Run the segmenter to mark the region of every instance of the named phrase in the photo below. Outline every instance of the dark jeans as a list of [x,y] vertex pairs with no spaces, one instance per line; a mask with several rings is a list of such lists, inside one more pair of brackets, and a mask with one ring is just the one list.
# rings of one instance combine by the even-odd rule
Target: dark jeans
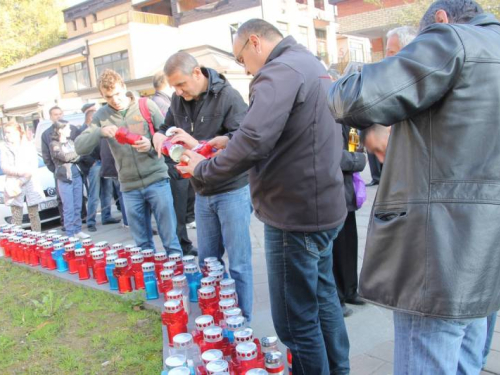
[[176,233],[183,251],[184,252],[188,252],[193,248],[192,241],[189,239],[186,226],[187,220],[187,215],[188,199],[190,184],[189,179],[185,179],[181,177],[175,168],[175,166],[171,164],[167,164],[169,168],[170,182],[174,206],[177,222]]
[[333,272],[339,298],[342,304],[347,299],[352,299],[357,296],[358,282],[357,266],[358,260],[358,238],[355,211],[348,213],[343,227],[334,242],[333,261]]
[[340,303],[337,294],[332,269],[332,253],[333,241],[337,236],[342,226],[326,231],[309,233],[299,232],[287,232],[265,224],[265,246],[272,316],[275,329],[281,341],[291,350],[293,357],[293,375],[308,375],[349,374],[349,342]]
[[376,182],[380,182],[382,167],[382,165],[374,154],[368,153],[368,159],[372,180]]

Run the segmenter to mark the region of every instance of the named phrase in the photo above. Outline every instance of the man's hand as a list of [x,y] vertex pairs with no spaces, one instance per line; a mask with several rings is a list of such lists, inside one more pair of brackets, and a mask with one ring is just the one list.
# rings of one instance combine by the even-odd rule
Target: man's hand
[[155,133],[153,137],[153,143],[154,147],[157,152],[158,156],[158,158],[161,158],[162,157],[162,153],[161,151],[163,142],[168,138],[163,134],[159,133]]
[[115,135],[118,129],[118,127],[114,125],[109,125],[111,126],[102,127],[101,130],[101,136],[104,137],[109,138],[113,138]]
[[219,150],[225,149],[226,148],[229,141],[229,137],[227,136],[218,136],[212,139],[213,140],[208,141],[208,144]]
[[190,149],[192,149],[199,145],[199,143],[197,140],[182,129],[178,128],[175,129],[171,131],[174,135],[171,140],[173,144],[179,143],[183,144],[185,148]]
[[131,146],[139,152],[148,152],[151,148],[151,143],[149,139],[143,136],[142,137],[140,140],[136,141],[134,145]]
[[205,157],[197,153],[190,150],[186,150],[181,158],[181,162],[184,162],[188,164],[186,166],[182,166],[178,165],[176,167],[178,171],[182,174],[183,174],[187,173],[194,177],[194,171],[197,165],[201,162],[206,159]]

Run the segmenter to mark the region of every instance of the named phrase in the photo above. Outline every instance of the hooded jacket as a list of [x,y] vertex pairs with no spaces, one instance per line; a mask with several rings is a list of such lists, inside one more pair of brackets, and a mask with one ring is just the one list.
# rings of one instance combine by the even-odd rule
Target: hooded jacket
[[[139,152],[130,145],[119,144],[115,138],[105,138],[108,142],[115,161],[121,188],[125,192],[145,188],[153,183],[169,178],[167,166],[162,159],[158,159],[156,151],[152,147],[149,152]],[[107,105],[100,108],[95,114],[92,120],[92,124],[75,139],[75,151],[80,155],[90,154],[100,143],[101,137],[101,127],[114,125],[118,127],[127,127],[129,131],[143,136],[152,139],[147,121],[141,116],[138,103],[133,98],[125,114]],[[162,124],[163,118],[156,104],[149,99],[147,103],[155,130]]]
[[424,29],[418,37],[395,56],[378,63],[364,66],[362,72],[340,79],[331,87],[329,103],[337,120],[350,126],[364,128],[375,123],[393,125],[381,180],[370,218],[365,255],[360,278],[360,295],[371,302],[403,312],[442,318],[465,318],[484,317],[500,309],[500,279],[498,269],[500,261],[500,23],[491,15],[483,14],[476,17],[468,24],[436,24]]
[[256,216],[266,224],[287,231],[317,232],[333,229],[342,224],[347,214],[340,163],[343,149],[341,127],[336,123],[328,109],[327,96],[330,80],[324,67],[311,53],[289,36],[284,39],[274,48],[263,67],[257,73],[250,85],[250,105],[247,114],[225,149],[213,159],[200,163],[195,170],[195,177],[204,183],[219,183],[250,169],[250,186]]
[[[207,92],[203,94],[202,102],[200,108],[195,117],[192,116],[190,107],[195,102],[187,102],[181,96],[173,95],[171,105],[166,115],[164,125],[159,129],[164,135],[168,128],[174,126],[184,130],[198,140],[209,140],[220,135],[230,135],[239,128],[240,124],[246,113],[248,107],[239,93],[229,83],[224,76],[209,68],[201,68],[202,72],[208,79],[208,87]],[[244,187],[248,184],[248,172],[241,174],[216,183],[202,183],[195,179],[190,179],[194,189],[200,195],[208,196],[231,191]],[[170,158],[166,158],[168,163],[173,163]]]

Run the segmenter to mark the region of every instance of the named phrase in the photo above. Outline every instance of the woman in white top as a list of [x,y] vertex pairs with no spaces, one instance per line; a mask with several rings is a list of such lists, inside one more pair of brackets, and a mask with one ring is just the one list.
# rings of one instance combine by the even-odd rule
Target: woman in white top
[[5,205],[10,206],[13,218],[12,223],[16,225],[22,225],[24,201],[26,201],[28,208],[28,212],[32,230],[40,232],[41,228],[40,220],[38,210],[38,204],[44,200],[44,194],[40,184],[37,178],[38,164],[38,157],[34,143],[28,140],[23,130],[19,124],[14,121],[11,121],[3,126],[4,142],[1,148],[1,157],[0,155],[1,168],[6,176],[4,188],[4,197]]

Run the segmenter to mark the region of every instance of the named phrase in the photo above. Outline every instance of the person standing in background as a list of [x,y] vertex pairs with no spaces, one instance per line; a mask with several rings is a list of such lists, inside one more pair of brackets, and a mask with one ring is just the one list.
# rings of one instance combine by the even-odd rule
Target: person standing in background
[[6,206],[10,206],[12,214],[12,223],[21,227],[23,220],[23,209],[25,199],[27,205],[29,218],[32,231],[41,232],[41,225],[38,210],[38,204],[46,199],[37,176],[38,166],[38,158],[35,146],[33,142],[28,140],[20,125],[13,120],[3,126],[4,142],[1,148],[1,168],[6,177],[4,184],[4,201]]

